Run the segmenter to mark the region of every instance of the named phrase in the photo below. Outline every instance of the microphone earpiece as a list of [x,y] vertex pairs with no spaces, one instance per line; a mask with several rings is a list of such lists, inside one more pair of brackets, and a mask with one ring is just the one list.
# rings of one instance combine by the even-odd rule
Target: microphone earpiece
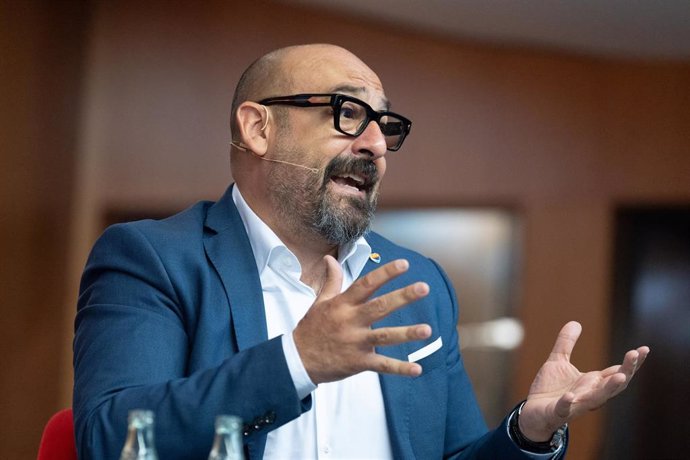
[[267,107],[263,105],[261,105],[264,109],[266,114],[266,118],[264,123],[262,127],[260,129],[262,133],[266,128],[268,124],[269,120],[269,113]]
[[230,144],[240,150],[246,152],[247,150],[246,146],[238,142],[232,141],[231,140]]
[[282,160],[267,158],[254,154],[254,152],[250,152],[253,154],[261,160],[273,162],[285,164],[305,169],[315,174],[316,174],[321,170],[318,168],[314,168],[303,165]]
[[262,156],[258,155],[254,152],[250,150],[240,142],[231,141],[230,144],[238,149],[238,150],[249,153],[261,160],[285,164],[305,169],[315,174],[321,170],[318,168],[313,168],[308,166],[277,159],[266,158]]

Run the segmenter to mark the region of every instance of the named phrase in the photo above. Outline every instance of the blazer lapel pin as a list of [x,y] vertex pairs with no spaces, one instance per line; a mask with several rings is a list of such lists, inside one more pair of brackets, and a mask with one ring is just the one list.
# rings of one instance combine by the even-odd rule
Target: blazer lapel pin
[[370,260],[375,263],[378,264],[381,262],[381,255],[378,253],[372,252],[369,257]]

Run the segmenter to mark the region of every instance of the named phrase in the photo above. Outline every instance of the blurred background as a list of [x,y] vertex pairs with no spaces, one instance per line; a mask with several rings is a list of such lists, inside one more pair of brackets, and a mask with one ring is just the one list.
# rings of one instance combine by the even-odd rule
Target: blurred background
[[572,425],[572,459],[688,458],[690,359],[690,3],[686,1],[586,0],[575,2],[489,0],[267,1],[78,1],[0,0],[0,296],[2,332],[0,336],[0,458],[34,459],[43,427],[52,413],[71,404],[71,339],[79,277],[91,245],[108,222],[169,215],[201,199],[217,199],[232,180],[228,159],[229,107],[237,78],[253,60],[269,50],[292,44],[327,41],[350,49],[378,72],[395,109],[414,121],[405,149],[390,156],[377,225],[396,240],[434,255],[447,268],[459,292],[464,353],[488,420],[495,424],[525,393],[563,323],[576,318],[585,328],[572,360],[582,370],[600,369],[620,360],[624,351],[645,342],[653,348],[650,359],[630,390],[604,409],[581,418]]

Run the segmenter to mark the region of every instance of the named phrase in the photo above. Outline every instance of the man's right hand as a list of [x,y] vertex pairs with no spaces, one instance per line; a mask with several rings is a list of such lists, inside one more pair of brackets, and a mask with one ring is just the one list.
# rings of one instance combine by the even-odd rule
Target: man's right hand
[[343,276],[341,267],[333,257],[325,255],[326,271],[326,280],[316,300],[294,330],[293,335],[298,352],[308,374],[314,384],[340,380],[366,370],[382,373],[417,376],[423,372],[419,364],[394,359],[375,353],[375,347],[426,339],[431,336],[431,328],[427,324],[371,329],[371,325],[398,309],[429,294],[429,287],[426,283],[418,282],[378,297],[370,298],[376,290],[394,278],[407,271],[409,264],[406,260],[396,260],[382,266],[354,282],[348,289],[341,293]]

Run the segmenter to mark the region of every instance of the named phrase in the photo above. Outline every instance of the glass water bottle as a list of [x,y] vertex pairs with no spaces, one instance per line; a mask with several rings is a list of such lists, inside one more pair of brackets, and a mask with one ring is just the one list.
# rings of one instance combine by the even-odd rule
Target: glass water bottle
[[154,412],[147,410],[140,410],[138,409],[129,411],[128,422],[128,431],[126,441],[121,453],[120,460],[158,460],[158,456],[155,448],[154,437]]
[[244,460],[242,440],[242,422],[239,417],[228,415],[220,415],[216,417],[215,426],[215,435],[213,445],[208,460]]

